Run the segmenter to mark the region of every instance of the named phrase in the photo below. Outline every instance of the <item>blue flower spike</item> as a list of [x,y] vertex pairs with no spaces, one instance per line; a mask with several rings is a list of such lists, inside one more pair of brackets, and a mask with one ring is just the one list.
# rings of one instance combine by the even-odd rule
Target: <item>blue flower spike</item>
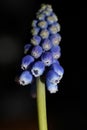
[[31,55],[36,59],[37,59],[41,56],[42,52],[43,51],[41,46],[37,45],[39,46],[34,46],[32,50],[31,51]]
[[20,85],[24,86],[32,83],[33,77],[32,75],[29,71],[25,70],[27,71],[23,71],[19,78],[19,81]]
[[49,70],[47,73],[46,78],[49,82],[55,85],[57,85],[58,84],[60,80],[60,76],[53,70]]
[[34,64],[32,67],[31,71],[34,76],[37,77],[41,76],[44,72],[45,68],[45,66],[43,62],[39,61],[38,61],[35,63]]
[[41,56],[41,58],[42,62],[46,65],[44,66],[49,66],[53,63],[53,59],[52,54],[51,52],[44,52]]
[[47,91],[48,90],[52,95],[52,93],[56,93],[58,90],[58,85],[52,84],[54,83],[49,82],[49,80],[46,80]]
[[34,58],[30,55],[26,55],[26,56],[22,58],[21,69],[25,70],[26,69],[27,69],[29,65],[33,62],[34,62]]
[[[21,68],[24,70],[19,78],[19,83],[24,86],[32,83],[33,77],[35,77],[34,79],[41,76],[44,77],[45,77],[45,81],[47,89],[50,93],[56,93],[58,90],[58,85],[63,76],[64,72],[64,70],[62,66],[60,64],[59,59],[61,55],[61,49],[59,45],[60,45],[61,40],[61,36],[59,33],[61,29],[58,19],[58,18],[55,13],[54,13],[51,5],[47,4],[42,4],[41,7],[36,14],[36,18],[33,20],[32,24],[31,35],[32,35],[30,40],[30,44],[26,44],[24,47],[24,53],[27,55],[23,57],[21,65]],[[29,68],[29,72],[28,70]],[[46,73],[46,77],[45,75]]]

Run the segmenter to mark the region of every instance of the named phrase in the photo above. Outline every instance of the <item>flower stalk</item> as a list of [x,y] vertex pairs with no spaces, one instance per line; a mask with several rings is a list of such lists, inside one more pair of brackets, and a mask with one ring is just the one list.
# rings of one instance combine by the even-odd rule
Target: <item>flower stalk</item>
[[40,78],[39,76],[36,80],[37,90],[37,106],[38,116],[39,130],[48,130],[47,125],[47,120],[46,107],[46,98],[45,85],[40,79]]

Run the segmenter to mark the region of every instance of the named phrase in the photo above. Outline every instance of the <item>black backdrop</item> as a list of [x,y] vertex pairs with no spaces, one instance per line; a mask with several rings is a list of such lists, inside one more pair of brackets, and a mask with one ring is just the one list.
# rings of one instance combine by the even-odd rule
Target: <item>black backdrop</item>
[[[45,3],[52,4],[55,13],[58,15],[60,24],[61,24],[61,29],[62,41],[60,45],[62,50],[62,55],[60,59],[61,65],[65,68],[65,73],[63,78],[59,86],[59,92],[52,95],[47,91],[47,106],[48,120],[49,130],[63,130],[66,128],[67,130],[71,129],[71,130],[75,129],[80,129],[80,124],[86,124],[86,116],[85,109],[86,111],[86,106],[84,102],[86,102],[86,81],[87,66],[86,61],[86,51],[84,39],[85,38],[84,31],[86,20],[86,7],[82,3],[73,1],[54,0],[46,1],[42,1],[31,0],[33,1],[25,0],[17,0],[19,1],[11,0],[1,0],[0,3],[0,130],[5,129],[23,129],[28,129],[37,130],[37,118],[36,103],[36,99],[31,98],[31,87],[33,86],[22,87],[15,83],[14,78],[19,72],[20,67],[21,59],[23,55],[23,49],[25,42],[29,42],[30,34],[31,23],[35,16],[35,14],[40,7],[40,3]],[[82,107],[82,113],[81,110],[80,103]]]

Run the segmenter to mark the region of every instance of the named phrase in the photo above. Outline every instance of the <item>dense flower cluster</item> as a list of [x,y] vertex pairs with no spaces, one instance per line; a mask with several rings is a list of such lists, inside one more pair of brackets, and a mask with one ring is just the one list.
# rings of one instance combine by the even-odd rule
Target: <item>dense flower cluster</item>
[[39,77],[43,75],[44,75],[45,79],[45,81],[47,88],[50,92],[51,93],[56,93],[54,92],[58,91],[58,84],[62,78],[63,76],[64,70],[60,64],[58,60],[60,58],[61,54],[61,49],[59,45],[60,41],[61,41],[61,37],[59,33],[60,29],[60,24],[58,23],[58,19],[53,10],[51,6],[52,5],[47,5],[43,4],[42,6],[41,4],[41,9],[37,12],[35,21],[34,19],[32,23],[32,27],[31,34],[32,32],[32,37],[30,41],[30,44],[26,44],[24,47],[24,53],[27,54],[23,57],[21,65],[21,69],[23,69],[23,71],[19,78],[19,83],[22,85],[26,85],[31,84],[34,77]]

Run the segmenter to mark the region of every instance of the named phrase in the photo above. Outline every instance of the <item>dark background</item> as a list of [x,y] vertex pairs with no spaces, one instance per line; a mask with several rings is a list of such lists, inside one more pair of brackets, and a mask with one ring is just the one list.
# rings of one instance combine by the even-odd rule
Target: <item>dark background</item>
[[85,48],[86,43],[85,38],[87,37],[84,33],[85,26],[86,20],[86,8],[84,3],[84,6],[82,1],[80,4],[80,1],[76,3],[76,1],[52,0],[43,1],[35,0],[29,1],[31,0],[1,0],[0,3],[0,130],[5,129],[5,130],[10,129],[17,130],[37,130],[38,126],[37,119],[36,103],[36,99],[32,98],[31,90],[32,86],[22,87],[20,86],[14,81],[15,77],[19,72],[20,67],[21,59],[23,55],[23,48],[25,43],[29,42],[30,35],[31,23],[35,16],[35,14],[40,7],[40,4],[43,3],[52,4],[54,12],[58,15],[59,19],[59,23],[61,24],[61,29],[62,41],[60,45],[62,50],[62,55],[60,60],[61,64],[64,68],[65,72],[64,76],[59,86],[59,92],[55,94],[50,94],[47,90],[47,104],[48,122],[49,130],[65,130],[63,129],[71,130],[75,129],[79,130],[81,123],[85,127],[87,122],[86,115],[86,97],[87,93],[86,89],[87,85],[86,84],[87,66],[86,59],[87,61],[86,54],[86,46]]

